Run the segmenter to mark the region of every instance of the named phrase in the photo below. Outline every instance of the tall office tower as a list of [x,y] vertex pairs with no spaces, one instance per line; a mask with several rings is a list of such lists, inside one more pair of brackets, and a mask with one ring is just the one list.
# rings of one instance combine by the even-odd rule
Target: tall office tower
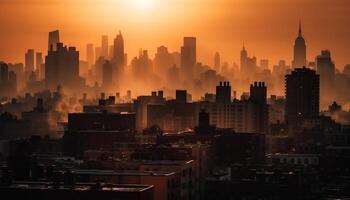
[[49,51],[45,59],[45,76],[46,84],[49,89],[55,89],[59,85],[70,89],[72,88],[76,88],[81,85],[79,74],[79,53],[75,47],[71,47],[63,46],[63,43],[58,43],[55,51]]
[[319,105],[320,93],[319,82],[320,78],[318,74],[313,70],[304,67],[294,69],[290,74],[285,75],[286,90],[285,92],[286,96],[286,113],[285,119],[288,124],[289,130],[291,134],[293,131],[297,131],[306,119],[311,119],[315,118],[319,116]]
[[34,71],[35,70],[34,67],[34,50],[32,49],[28,49],[25,55],[25,71],[30,72]]
[[231,87],[229,82],[220,82],[218,86],[216,86],[216,103],[222,103],[227,104],[231,103]]
[[243,47],[240,53],[240,66],[241,72],[245,72],[247,67],[247,62],[248,54],[246,50],[244,44]]
[[324,86],[326,88],[330,88],[333,86],[334,80],[335,71],[335,67],[334,63],[331,58],[331,54],[329,50],[322,50],[320,56],[319,54],[316,58],[317,72],[320,76],[321,84],[321,90]]
[[36,55],[36,70],[39,71],[39,74],[38,74],[41,80],[42,76],[43,78],[43,73],[41,69],[41,67],[43,63],[43,59],[42,54],[41,52],[37,52]]
[[48,48],[49,52],[51,49],[51,51],[55,51],[57,47],[57,43],[61,42],[60,41],[59,32],[59,30],[54,30],[56,31],[49,32]]
[[161,46],[157,48],[157,51],[155,55],[154,62],[154,66],[155,72],[161,76],[162,77],[166,78],[166,75],[168,71],[174,64],[173,58],[171,54],[168,52],[168,48],[164,46]]
[[124,67],[126,63],[125,62],[124,42],[123,36],[122,35],[120,31],[119,33],[114,40],[114,52],[113,50],[114,55],[114,59],[113,59],[116,66],[118,68],[122,71],[123,71],[123,67]]
[[197,61],[196,48],[196,38],[194,37],[184,37],[183,41],[183,45],[181,48],[181,64],[182,74],[184,79],[188,79],[193,77],[194,69],[194,67]]
[[109,91],[107,90],[111,89],[111,87],[113,83],[113,70],[112,63],[111,63],[108,61],[107,61],[103,64],[102,75],[102,85],[103,89]]
[[101,39],[101,56],[102,56],[107,59],[109,58],[109,50],[108,37],[107,35],[103,35]]
[[95,63],[94,52],[94,45],[92,44],[87,44],[86,49],[86,60],[88,63],[89,67]]
[[306,46],[305,41],[302,35],[301,22],[299,22],[299,31],[298,36],[295,41],[294,48],[294,58],[292,62],[293,69],[294,68],[300,68],[306,66],[307,63],[306,58]]
[[218,52],[216,52],[214,58],[214,69],[215,69],[217,73],[219,73],[221,69],[220,70],[221,66],[221,62],[220,55]]
[[268,133],[268,115],[267,94],[267,87],[266,87],[264,82],[254,82],[254,84],[251,84],[250,89],[250,100],[253,104],[254,109],[253,116],[254,121],[255,131],[259,133]]

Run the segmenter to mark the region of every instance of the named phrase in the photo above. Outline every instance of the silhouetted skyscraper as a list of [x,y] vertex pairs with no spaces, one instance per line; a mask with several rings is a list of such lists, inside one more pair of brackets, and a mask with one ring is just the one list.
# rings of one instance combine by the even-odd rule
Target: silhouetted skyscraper
[[267,94],[267,87],[266,87],[264,82],[254,82],[254,84],[251,84],[250,89],[250,99],[253,103],[254,109],[253,116],[256,132],[261,133],[267,133],[268,131],[268,115]]
[[39,71],[39,77],[42,77],[42,72],[43,74],[41,66],[43,65],[43,57],[41,52],[37,52],[36,55],[36,70]]
[[25,71],[29,72],[34,71],[34,50],[32,49],[28,49],[25,55]]
[[124,41],[123,37],[120,31],[119,33],[114,40],[114,52],[113,50],[114,55],[114,59],[113,59],[117,68],[123,68],[126,63],[125,62],[124,42]]
[[299,31],[298,36],[295,41],[294,48],[294,58],[292,62],[293,69],[294,68],[300,68],[307,65],[306,56],[306,46],[305,41],[302,35],[301,22],[299,22]]
[[243,74],[246,75],[250,74],[255,73],[257,64],[256,63],[256,57],[248,57],[248,54],[246,49],[244,45],[240,53],[240,63],[241,67],[240,69]]
[[322,50],[320,56],[319,54],[316,58],[317,72],[320,76],[321,84],[321,88],[326,87],[330,87],[333,85],[335,72],[335,66],[331,58],[331,54],[329,50]]
[[214,68],[218,74],[220,72],[221,64],[220,54],[217,52],[216,51],[214,58]]
[[192,78],[193,73],[194,71],[194,67],[197,61],[196,48],[196,38],[194,37],[184,37],[183,44],[183,45],[181,48],[181,67],[184,77],[188,78]]
[[285,119],[288,124],[290,131],[297,130],[301,126],[305,119],[312,119],[318,117],[319,113],[319,100],[320,96],[319,79],[319,75],[313,70],[303,67],[305,68],[297,68],[285,76],[286,86],[286,115]]
[[87,44],[86,51],[86,59],[88,63],[89,67],[95,63],[94,54],[94,45],[92,44]]
[[107,61],[103,64],[102,75],[102,87],[106,90],[112,89],[111,88],[111,87],[113,83],[113,69],[112,64],[108,61]]
[[229,82],[220,82],[218,86],[216,86],[216,103],[224,103],[226,104],[231,103],[231,87]]
[[58,43],[60,42],[59,31],[60,30],[54,30],[56,31],[49,32],[48,48],[48,50],[55,51],[57,46],[57,42]]
[[1,85],[6,84],[8,81],[8,65],[4,63],[0,63],[0,81]]
[[107,59],[109,58],[109,50],[108,37],[107,35],[103,35],[101,39],[101,56],[102,56]]
[[165,76],[170,68],[174,65],[174,61],[172,55],[168,52],[168,48],[164,46],[161,46],[157,48],[157,51],[155,55],[154,62],[154,68],[156,73],[165,78],[164,76]]
[[79,80],[81,80],[79,76],[79,53],[75,47],[71,47],[63,46],[63,43],[58,43],[55,51],[49,51],[45,59],[45,78],[48,89],[53,89],[60,85],[69,88],[73,87],[76,88],[80,84]]

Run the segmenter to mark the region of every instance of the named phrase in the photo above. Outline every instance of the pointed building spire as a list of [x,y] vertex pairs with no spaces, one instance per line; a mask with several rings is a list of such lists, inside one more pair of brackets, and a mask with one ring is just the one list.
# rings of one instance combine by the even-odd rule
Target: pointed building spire
[[302,37],[302,32],[301,19],[299,21],[299,37]]

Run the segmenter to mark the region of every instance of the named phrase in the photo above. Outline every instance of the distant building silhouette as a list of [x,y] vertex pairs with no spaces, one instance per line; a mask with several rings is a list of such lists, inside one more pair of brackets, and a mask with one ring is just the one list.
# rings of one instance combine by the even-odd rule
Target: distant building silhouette
[[102,85],[105,90],[107,90],[111,89],[113,82],[113,67],[111,62],[107,61],[103,64],[103,67],[102,72],[103,70],[102,76],[103,74],[102,81]]
[[43,59],[42,53],[41,52],[37,52],[36,55],[36,70],[40,73],[36,74],[41,78],[45,76],[44,75],[42,71],[42,65],[44,64]]
[[0,63],[0,97],[11,97],[16,95],[17,93],[17,77],[14,71],[9,71],[9,69],[8,65],[4,63]]
[[75,47],[71,47],[63,46],[63,43],[58,43],[55,51],[49,51],[45,59],[45,77],[46,85],[49,89],[53,89],[60,85],[69,88],[76,88],[80,85],[82,80],[79,76],[79,53]]
[[124,40],[122,35],[120,31],[119,33],[114,40],[114,52],[113,50],[114,55],[114,59],[113,59],[117,68],[121,68],[122,69],[125,65],[125,57],[124,44]]
[[179,103],[186,103],[187,101],[187,90],[176,90],[176,102]]
[[215,69],[217,73],[219,73],[221,69],[221,63],[220,54],[217,52],[216,51],[214,58],[214,69]]
[[224,103],[229,104],[231,101],[231,87],[229,82],[220,82],[218,86],[216,86],[216,103]]
[[194,37],[184,37],[183,41],[183,45],[181,48],[181,67],[184,78],[192,78],[192,76],[194,72],[194,67],[197,61],[196,44],[196,38]]
[[25,71],[27,72],[31,72],[35,70],[34,67],[34,49],[28,49],[25,55]]
[[107,35],[103,35],[101,39],[101,56],[105,57],[107,59],[109,56],[109,50],[108,37]]
[[321,84],[321,92],[323,88],[324,89],[328,90],[333,87],[335,72],[335,66],[332,60],[330,51],[328,50],[322,50],[320,56],[319,54],[316,58],[317,72],[320,76]]
[[305,68],[297,68],[285,76],[286,86],[286,116],[285,118],[288,124],[290,131],[294,131],[299,129],[303,122],[307,119],[311,119],[315,118],[319,116],[319,103],[320,99],[319,76],[315,71],[304,67]]
[[59,31],[60,30],[54,30],[56,31],[49,32],[48,46],[48,50],[55,51],[57,46],[57,42],[58,43],[60,42]]
[[269,119],[268,115],[267,94],[267,87],[266,87],[264,82],[254,82],[254,84],[251,84],[250,89],[250,100],[254,105],[254,111],[255,109],[254,116],[254,123],[256,127],[257,132],[262,133],[268,133],[268,119]]
[[295,41],[294,48],[294,60],[293,58],[292,64],[293,68],[300,68],[304,66],[306,66],[307,62],[306,57],[306,46],[305,41],[302,34],[301,22],[299,22],[299,29],[298,36]]
[[94,52],[94,45],[92,44],[87,44],[86,49],[86,60],[88,63],[89,67],[95,63]]
[[257,64],[256,63],[256,57],[248,57],[248,54],[246,49],[244,44],[240,54],[240,63],[241,71],[243,74],[244,75],[248,75],[254,73],[255,73]]

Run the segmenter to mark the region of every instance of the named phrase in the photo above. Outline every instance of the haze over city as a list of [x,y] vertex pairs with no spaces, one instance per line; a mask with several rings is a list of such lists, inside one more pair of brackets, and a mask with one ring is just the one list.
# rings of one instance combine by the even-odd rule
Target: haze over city
[[0,0],[0,198],[44,200],[80,199],[89,200],[275,200],[350,200],[350,16],[350,0],[102,0]]
[[206,64],[212,64],[212,57],[216,51],[220,52],[223,60],[230,63],[239,62],[239,52],[244,42],[252,54],[260,58],[269,59],[271,63],[277,63],[279,59],[285,59],[289,62],[292,58],[292,47],[299,19],[302,19],[304,35],[307,39],[308,50],[307,57],[311,62],[321,49],[328,49],[332,51],[337,69],[341,70],[348,62],[347,57],[350,53],[348,37],[350,33],[349,20],[350,2],[346,0],[295,0],[291,1],[269,0],[171,0],[164,1],[160,0],[107,0],[103,1],[91,0],[2,0],[0,4],[1,12],[0,22],[4,27],[0,33],[0,43],[2,47],[0,51],[0,59],[15,62],[24,62],[23,52],[30,48],[45,52],[47,40],[46,36],[48,31],[57,29],[61,30],[61,39],[66,43],[77,47],[81,55],[85,55],[85,43],[100,43],[100,35],[108,35],[112,38],[120,29],[124,34],[126,52],[132,57],[137,55],[140,48],[147,49],[153,57],[158,46],[165,45],[172,51],[178,51],[184,35],[194,36],[198,37],[198,59]]

